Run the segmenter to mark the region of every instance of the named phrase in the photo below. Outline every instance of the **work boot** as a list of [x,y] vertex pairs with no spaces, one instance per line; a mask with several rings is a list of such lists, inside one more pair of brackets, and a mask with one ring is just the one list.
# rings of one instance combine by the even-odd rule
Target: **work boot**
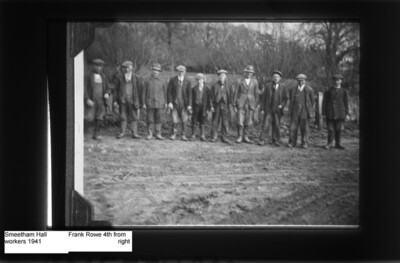
[[195,140],[196,135],[195,134],[196,130],[196,126],[194,123],[192,127],[192,132],[190,140],[193,141]]
[[252,144],[254,142],[248,138],[248,126],[245,126],[244,128],[244,132],[243,141],[246,143]]
[[341,130],[337,130],[339,131],[336,131],[335,136],[335,148],[343,150],[345,149],[345,147],[341,145]]
[[93,133],[92,139],[97,140],[101,140],[101,138],[102,137],[98,136],[98,133],[100,129],[100,121],[98,120],[94,120],[94,124]]
[[238,132],[238,137],[236,141],[236,143],[241,143],[243,138],[243,126],[238,126],[237,130]]
[[200,125],[201,135],[200,139],[202,140],[200,141],[206,141],[206,138],[204,132],[204,125]]
[[148,128],[148,136],[146,138],[147,140],[151,140],[153,137],[153,133],[151,128]]
[[127,122],[125,121],[121,121],[120,128],[120,133],[118,134],[117,139],[120,139],[124,137],[127,124]]
[[261,146],[264,146],[266,144],[265,140],[261,139],[260,139],[257,144]]
[[308,143],[302,143],[301,147],[305,149],[309,148],[308,147]]
[[332,144],[334,135],[334,132],[333,131],[329,131],[328,129],[328,144]]
[[346,149],[344,146],[339,143],[340,144],[336,144],[335,147],[336,148],[342,150]]
[[176,139],[177,129],[176,129],[174,124],[172,124],[172,134],[170,138],[171,140],[175,140]]
[[280,147],[281,146],[281,142],[279,141],[275,141],[277,140],[273,141],[273,145],[277,146],[275,147]]
[[186,136],[186,124],[184,123],[182,123],[182,133],[181,137],[182,141],[187,141],[188,140]]
[[332,147],[332,143],[327,143],[324,147],[325,149],[330,150]]
[[161,124],[156,124],[156,139],[160,140],[164,140],[164,139],[161,135]]
[[216,142],[217,140],[218,132],[214,132],[212,129],[211,134],[211,140],[209,141],[213,142]]
[[133,121],[131,124],[132,136],[132,138],[136,139],[140,139],[141,137],[138,135],[137,130],[137,121]]
[[233,143],[227,138],[223,135],[221,138],[221,141],[230,145],[231,144]]

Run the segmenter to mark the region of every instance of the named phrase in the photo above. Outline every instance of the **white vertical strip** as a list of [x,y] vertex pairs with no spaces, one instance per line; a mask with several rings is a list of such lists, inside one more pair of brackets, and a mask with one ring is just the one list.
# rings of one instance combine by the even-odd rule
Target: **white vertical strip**
[[83,175],[84,171],[83,165],[84,157],[84,147],[83,149],[84,141],[83,119],[84,113],[84,60],[84,55],[82,50],[74,59],[74,119],[75,123],[74,136],[74,189],[83,196],[84,194],[84,179]]
[[322,110],[323,111],[322,107],[323,101],[324,97],[323,99],[323,94],[322,92],[318,92],[319,99],[318,100],[319,113],[320,113],[319,121],[320,129],[322,129],[324,124],[323,119],[322,112],[323,114]]
[[47,85],[47,226],[50,227],[52,226],[52,177],[51,179],[52,174],[51,167],[52,169],[51,162],[51,139],[50,118],[50,114],[49,99],[48,82]]

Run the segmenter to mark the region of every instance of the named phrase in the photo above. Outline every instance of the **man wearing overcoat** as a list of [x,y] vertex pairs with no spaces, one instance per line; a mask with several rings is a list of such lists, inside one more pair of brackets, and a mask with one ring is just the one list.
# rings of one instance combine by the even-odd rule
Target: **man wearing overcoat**
[[205,132],[205,127],[204,127],[207,117],[207,112],[210,108],[209,104],[209,98],[210,88],[204,84],[204,74],[200,73],[196,75],[197,84],[193,87],[192,92],[192,103],[193,107],[192,124],[192,131],[191,140],[195,140],[196,126],[198,122],[200,125],[200,138],[202,141],[206,141]]
[[272,138],[272,144],[276,146],[281,146],[280,135],[280,121],[283,114],[283,110],[288,100],[287,92],[286,87],[279,83],[282,76],[282,74],[280,71],[275,70],[272,74],[272,83],[268,83],[264,89],[263,94],[261,98],[261,113],[264,113],[263,122],[259,140],[258,145],[265,145],[265,141],[266,133],[269,133],[269,129],[272,128],[271,136]]
[[298,129],[300,125],[301,137],[301,148],[308,148],[308,138],[310,127],[309,127],[311,118],[314,116],[314,102],[315,102],[313,89],[306,84],[307,77],[303,74],[300,74],[296,77],[297,81],[297,86],[289,90],[289,98],[290,104],[289,108],[290,122],[290,135],[289,140],[288,147],[296,146],[297,142]]
[[102,72],[105,62],[100,59],[95,59],[92,61],[93,67],[90,73],[85,76],[84,89],[84,101],[88,107],[93,107],[94,113],[94,123],[93,134],[92,138],[96,140],[102,139],[98,136],[100,130],[100,126],[105,114],[105,109],[108,102],[109,97],[111,93],[106,75]]
[[170,79],[168,86],[167,93],[167,100],[168,106],[171,112],[172,122],[172,134],[170,138],[172,140],[176,140],[177,131],[177,127],[180,121],[181,125],[181,138],[183,141],[187,141],[186,134],[186,126],[188,118],[188,112],[191,112],[192,108],[191,107],[192,104],[191,95],[192,90],[190,81],[185,77],[186,69],[184,66],[181,65],[177,67],[178,75]]
[[232,97],[231,90],[228,83],[226,79],[227,71],[222,69],[217,72],[219,80],[212,85],[210,93],[210,100],[212,115],[212,121],[211,142],[217,142],[219,122],[221,122],[222,129],[221,133],[221,137],[222,141],[231,145],[231,141],[227,138],[228,134],[229,125],[228,121],[229,115],[229,110],[232,103]]
[[120,133],[116,138],[122,138],[125,134],[128,121],[130,124],[133,138],[140,138],[137,132],[138,124],[138,118],[140,105],[139,92],[139,87],[141,83],[138,78],[136,78],[132,71],[133,65],[132,61],[125,61],[121,67],[122,74],[119,74],[115,82],[115,86],[116,104],[118,101],[120,113]]
[[334,86],[328,89],[324,94],[323,101],[322,112],[325,117],[327,125],[328,133],[328,140],[327,144],[324,148],[328,149],[332,148],[333,136],[335,139],[335,147],[339,149],[345,149],[345,147],[341,145],[341,133],[344,121],[349,119],[349,96],[347,91],[341,87],[343,76],[339,74],[333,76]]
[[248,137],[249,129],[252,125],[252,121],[254,112],[257,108],[259,101],[259,96],[261,93],[258,83],[256,79],[252,77],[254,73],[254,68],[252,65],[248,65],[244,70],[244,78],[238,80],[235,91],[234,96],[235,110],[237,113],[237,129],[238,137],[235,143],[240,143],[243,141],[247,143],[253,143]]
[[155,122],[156,138],[157,139],[161,140],[165,139],[161,136],[161,119],[162,109],[167,107],[167,86],[165,82],[158,76],[161,71],[161,65],[155,62],[152,67],[152,71],[151,75],[144,83],[142,95],[143,109],[147,110],[147,120],[148,136],[145,138],[148,140],[152,139],[153,135],[153,125]]

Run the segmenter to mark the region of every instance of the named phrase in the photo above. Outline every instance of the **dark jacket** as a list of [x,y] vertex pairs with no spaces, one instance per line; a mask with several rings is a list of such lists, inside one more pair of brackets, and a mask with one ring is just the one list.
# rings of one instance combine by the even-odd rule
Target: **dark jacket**
[[[265,85],[264,91],[261,97],[261,105],[260,109],[266,113],[272,111],[270,106],[272,101],[273,88],[273,84],[272,82]],[[288,97],[287,88],[280,83],[279,82],[278,87],[279,88],[275,91],[278,95],[277,102],[274,109],[272,109],[275,113],[279,110],[278,105],[282,105],[281,112],[282,113],[285,106],[288,100]]]
[[143,87],[142,97],[142,101],[146,106],[148,108],[163,108],[165,105],[167,101],[167,86],[164,81],[162,81],[159,77],[155,78],[151,76],[146,80],[145,81]]
[[326,116],[327,119],[345,119],[346,115],[350,114],[349,113],[349,96],[347,90],[343,89],[343,87],[339,88],[339,89],[332,87],[331,88],[326,91],[325,91],[323,99],[322,112],[322,114]]
[[185,109],[192,104],[191,97],[191,84],[189,80],[185,77],[184,77],[182,85],[181,96],[181,100],[179,100],[177,92],[178,92],[179,86],[179,81],[178,76],[174,76],[176,77],[171,78],[168,85],[167,94],[167,104],[171,103],[176,106],[176,105],[183,106]]
[[[315,113],[313,109],[315,100],[314,92],[312,88],[306,85],[305,84],[304,89],[306,100],[306,104],[307,116],[310,118],[314,117]],[[293,101],[294,103],[294,97],[299,90],[297,84],[296,86],[292,88],[288,91],[288,95],[290,103],[289,108],[289,115],[292,116],[294,112]]]
[[[206,115],[207,110],[211,109],[210,108],[210,98],[209,93],[210,95],[210,89],[208,86],[204,85],[203,90],[202,97],[201,99],[202,103],[203,115]],[[194,85],[191,95],[192,93],[192,102],[193,108],[196,104],[196,102],[199,95],[200,97],[200,93],[198,83],[195,87]]]
[[[212,86],[210,92],[210,107],[216,107],[218,104],[220,97],[221,85],[219,81],[218,81],[213,85]],[[232,105],[233,105],[232,100],[232,90],[230,86],[229,82],[225,81],[224,89],[226,92],[226,98],[224,95],[224,100],[226,105],[229,107]]]
[[141,84],[138,78],[133,74],[130,82],[132,83],[132,97],[128,99],[128,96],[126,92],[125,86],[127,83],[124,74],[120,74],[116,79],[115,84],[115,96],[116,96],[115,100],[120,104],[127,103],[131,103],[136,109],[140,107],[139,91]]
[[[84,87],[84,100],[85,102],[89,99],[93,101],[96,99],[101,99],[99,98],[94,98],[93,92],[94,78],[94,73],[93,71],[91,72],[85,76]],[[108,104],[108,100],[104,99],[104,95],[107,94],[111,94],[110,86],[109,86],[107,77],[104,73],[100,73],[100,74],[102,78],[102,88],[103,86],[102,98],[101,98],[105,104]]]
[[255,110],[259,102],[259,94],[260,96],[261,92],[259,89],[258,81],[254,78],[251,78],[248,87],[247,85],[244,78],[241,78],[237,83],[236,90],[235,88],[234,100],[235,106],[238,108],[243,108],[244,104],[248,98],[249,102],[250,109]]

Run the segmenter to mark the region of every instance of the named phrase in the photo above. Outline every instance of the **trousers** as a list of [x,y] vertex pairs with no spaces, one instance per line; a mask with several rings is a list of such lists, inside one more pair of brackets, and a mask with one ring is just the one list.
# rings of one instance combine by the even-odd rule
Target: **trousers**
[[260,140],[265,140],[266,138],[266,134],[269,134],[270,128],[271,130],[271,137],[273,142],[280,142],[280,125],[281,115],[280,111],[276,112],[273,112],[269,111],[267,112],[266,112],[263,118],[262,130],[261,131],[260,136]]
[[244,106],[244,107],[238,109],[238,125],[241,126],[251,126],[254,113],[254,110],[251,110],[248,104],[246,103]]
[[120,106],[120,117],[121,121],[126,121],[130,122],[134,121],[138,121],[138,115],[139,109],[135,109],[133,106],[133,104],[127,103],[121,103]]
[[332,119],[328,119],[326,120],[328,132],[328,144],[330,144],[333,142],[333,138],[334,136],[335,140],[336,145],[340,145],[341,141],[341,133],[344,121],[343,119],[335,119],[337,120]]
[[215,138],[217,137],[219,123],[221,122],[222,130],[222,136],[227,136],[228,134],[228,130],[229,124],[228,120],[229,112],[228,106],[224,103],[220,102],[214,109],[213,115],[212,118],[212,137]]

